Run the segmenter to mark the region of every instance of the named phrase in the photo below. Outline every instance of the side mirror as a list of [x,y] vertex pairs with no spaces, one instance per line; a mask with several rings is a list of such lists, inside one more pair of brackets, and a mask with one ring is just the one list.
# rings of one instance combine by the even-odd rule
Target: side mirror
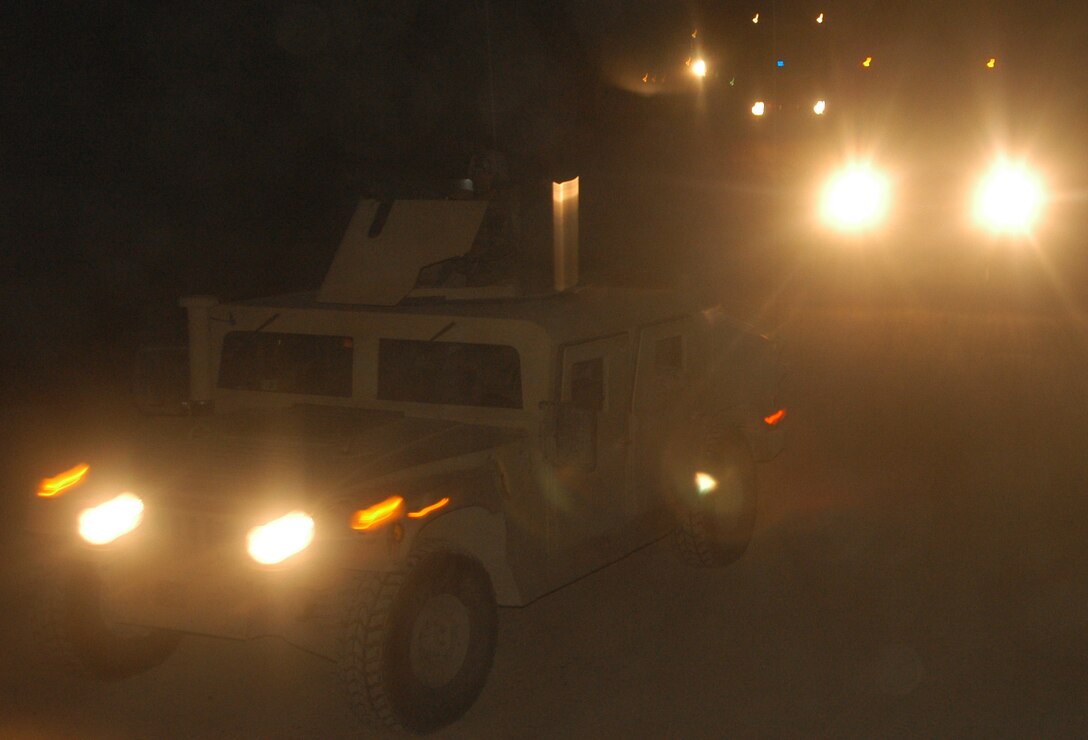
[[188,349],[184,346],[144,347],[138,350],[134,361],[131,390],[134,403],[141,412],[150,415],[188,415],[189,376]]
[[585,471],[593,471],[596,467],[597,412],[567,403],[543,402],[540,407],[543,413],[541,436],[541,440],[546,460],[557,466],[572,466]]

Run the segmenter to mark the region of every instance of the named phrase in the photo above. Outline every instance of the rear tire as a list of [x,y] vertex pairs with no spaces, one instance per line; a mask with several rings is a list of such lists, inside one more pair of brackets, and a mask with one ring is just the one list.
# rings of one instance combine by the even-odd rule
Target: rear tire
[[[696,567],[721,567],[736,561],[744,554],[751,539],[755,524],[757,495],[755,464],[747,445],[733,432],[708,433],[692,447],[696,454],[682,456],[689,461],[686,465],[673,463],[673,499],[677,520],[673,536],[674,549],[681,560]],[[699,492],[695,477],[697,472],[707,474],[715,485],[711,491]]]
[[48,571],[39,581],[35,611],[35,627],[44,669],[96,680],[117,680],[143,672],[161,664],[175,651],[182,637],[180,633],[160,629],[131,627],[115,623],[104,614],[101,605],[101,580],[95,567],[89,564],[74,564]]
[[490,673],[497,636],[497,607],[489,575],[473,557],[432,544],[417,549],[403,569],[389,573],[355,573],[348,587],[339,664],[351,707],[363,722],[421,733],[431,732],[458,720],[474,704]]

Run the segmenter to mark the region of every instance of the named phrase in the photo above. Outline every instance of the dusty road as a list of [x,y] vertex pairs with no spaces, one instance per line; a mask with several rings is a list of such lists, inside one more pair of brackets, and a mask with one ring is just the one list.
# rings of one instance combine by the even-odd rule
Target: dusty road
[[[1088,328],[1068,319],[894,311],[802,311],[783,328],[791,370],[786,389],[792,435],[786,453],[762,472],[765,489],[756,540],[740,563],[721,571],[693,571],[673,560],[661,542],[528,607],[502,611],[499,649],[490,682],[473,710],[441,737],[1004,736],[1083,737],[1088,731],[1088,372]],[[161,737],[350,737],[360,732],[340,699],[331,665],[272,639],[238,643],[191,637],[168,663],[145,675],[112,684],[52,685],[35,678],[26,614],[28,549],[14,535],[5,540],[0,737]],[[6,425],[17,442],[7,491],[33,480],[34,451],[59,444],[40,408],[26,406]],[[93,399],[66,413],[72,434],[97,411]],[[10,522],[19,508],[9,501]]]

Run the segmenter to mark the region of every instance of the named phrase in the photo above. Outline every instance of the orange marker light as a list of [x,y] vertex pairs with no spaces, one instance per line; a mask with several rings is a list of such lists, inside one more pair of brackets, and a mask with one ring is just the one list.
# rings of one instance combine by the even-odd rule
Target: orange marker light
[[89,464],[80,464],[52,478],[43,479],[40,483],[37,496],[45,498],[57,497],[68,489],[76,486],[82,482],[89,470]]
[[450,501],[449,497],[444,497],[438,501],[417,511],[407,513],[408,518],[421,518],[438,509],[443,507],[449,503]]
[[817,24],[822,24],[824,20],[824,13],[821,12],[816,19]]
[[752,19],[752,23],[754,24],[758,24],[759,20],[759,15],[761,15],[757,12]]
[[768,416],[764,417],[764,421],[767,425],[772,426],[776,425],[779,422],[785,417],[786,413],[785,409],[781,409]]
[[996,64],[996,59],[994,58],[989,58],[987,62],[986,63],[986,67],[991,69],[995,68]]
[[872,58],[871,56],[867,56],[862,62],[862,66],[866,68],[870,67],[872,62]]
[[351,528],[357,531],[365,531],[371,529],[392,518],[398,513],[403,505],[403,498],[399,496],[393,496],[379,503],[362,510],[356,511],[351,518]]

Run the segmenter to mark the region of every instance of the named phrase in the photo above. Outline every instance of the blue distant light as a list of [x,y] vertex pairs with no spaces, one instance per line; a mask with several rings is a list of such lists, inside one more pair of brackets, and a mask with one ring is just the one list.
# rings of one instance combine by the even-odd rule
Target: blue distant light
[[780,68],[784,67],[784,60],[779,59],[781,60],[777,60],[776,65],[776,66]]

